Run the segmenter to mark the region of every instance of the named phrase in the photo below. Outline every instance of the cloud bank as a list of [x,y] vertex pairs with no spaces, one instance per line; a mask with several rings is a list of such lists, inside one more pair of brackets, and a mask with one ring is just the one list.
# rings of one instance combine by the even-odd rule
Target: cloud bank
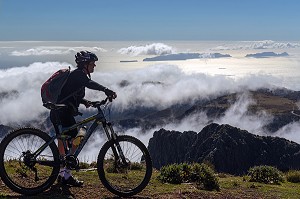
[[18,51],[13,51],[9,54],[12,56],[34,56],[53,55],[59,55],[74,54],[82,49],[94,52],[106,52],[106,50],[102,48],[98,47],[76,47],[72,48],[66,47],[39,47],[35,48],[31,48],[26,50]]
[[300,43],[282,42],[277,42],[270,40],[263,40],[265,41],[247,42],[242,43],[244,44],[238,45],[234,45],[226,44],[210,49],[213,50],[245,50],[262,49],[283,49],[294,48],[298,48],[300,47]]
[[124,54],[132,56],[145,55],[161,55],[170,54],[174,53],[174,49],[172,47],[162,43],[152,43],[154,44],[150,44],[143,46],[131,46],[126,48],[122,48],[117,51],[121,54]]
[[[236,92],[246,88],[253,89],[261,87],[270,87],[271,84],[281,83],[279,79],[268,75],[250,75],[240,79],[233,79],[225,76],[217,75],[214,76],[201,73],[191,74],[184,73],[179,67],[172,65],[164,65],[162,64],[133,71],[108,73],[96,72],[92,74],[92,79],[114,90],[118,93],[118,97],[114,104],[120,110],[139,107],[152,107],[165,108],[177,103],[190,102],[197,99],[206,99],[211,96],[215,96],[225,92]],[[0,124],[19,123],[28,121],[38,118],[36,117],[48,111],[42,106],[40,95],[40,88],[43,82],[47,80],[54,72],[62,68],[66,68],[71,65],[67,63],[51,62],[43,63],[37,62],[25,67],[12,68],[5,70],[0,70],[0,93],[7,92],[13,92],[17,94],[0,99]],[[102,99],[105,95],[101,92],[92,91],[87,88],[86,97],[96,100]],[[126,80],[127,84],[121,84]]]

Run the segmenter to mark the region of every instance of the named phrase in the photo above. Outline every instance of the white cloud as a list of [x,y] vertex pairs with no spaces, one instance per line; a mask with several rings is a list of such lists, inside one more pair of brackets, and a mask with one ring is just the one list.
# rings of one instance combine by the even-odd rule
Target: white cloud
[[144,55],[161,55],[170,54],[174,53],[174,49],[170,46],[166,45],[162,43],[152,43],[154,44],[150,44],[143,46],[131,46],[126,48],[122,48],[118,50],[119,53],[133,56]]
[[262,49],[281,49],[294,48],[298,48],[300,47],[300,43],[282,42],[277,42],[270,40],[266,40],[262,41],[248,42],[243,42],[243,43],[239,45],[226,44],[210,49],[213,50],[217,51],[220,50],[243,50]]
[[106,52],[106,50],[102,48],[98,47],[76,47],[72,48],[66,47],[54,47],[56,46],[49,47],[45,47],[41,46],[43,47],[31,48],[26,50],[18,51],[13,51],[9,54],[12,56],[33,56],[52,55],[56,55],[73,54],[78,51],[83,50],[83,49],[86,50],[94,52]]
[[300,122],[298,121],[299,122],[294,122],[286,125],[284,126],[275,133],[274,136],[282,137],[287,139],[298,143],[299,145],[300,143],[300,138],[299,134],[300,130]]
[[224,124],[228,124],[232,126],[247,130],[249,132],[255,134],[264,135],[262,134],[266,133],[263,127],[267,124],[272,121],[273,117],[269,115],[264,111],[259,112],[254,115],[249,113],[248,109],[250,105],[255,105],[256,103],[246,91],[239,96],[238,97],[237,101],[226,111],[224,116],[216,121],[217,123]]
[[0,92],[9,92],[14,91],[18,93],[3,99],[0,99],[0,108],[1,112],[0,117],[0,124],[18,123],[27,122],[33,120],[38,119],[40,114],[44,113],[47,111],[42,105],[40,94],[40,90],[42,83],[48,79],[52,73],[56,71],[61,68],[66,68],[71,64],[54,62],[42,63],[38,62],[25,67],[12,68],[5,70],[0,70]]

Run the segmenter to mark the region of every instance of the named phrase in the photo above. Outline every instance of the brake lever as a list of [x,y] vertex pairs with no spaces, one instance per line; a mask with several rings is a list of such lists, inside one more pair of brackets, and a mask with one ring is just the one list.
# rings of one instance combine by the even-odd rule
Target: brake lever
[[98,104],[102,104],[101,103],[100,101],[93,101],[95,102],[90,102],[91,106],[95,108],[96,108]]
[[109,102],[112,102],[113,98],[108,97],[104,100],[100,101],[90,102],[91,106],[95,108],[99,107],[97,106],[105,105],[109,99]]

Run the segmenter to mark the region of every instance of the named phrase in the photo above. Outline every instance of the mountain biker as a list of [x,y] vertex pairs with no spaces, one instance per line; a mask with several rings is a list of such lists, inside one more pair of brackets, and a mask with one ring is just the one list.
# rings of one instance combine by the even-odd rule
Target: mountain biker
[[[85,93],[85,88],[102,91],[111,99],[115,99],[117,96],[115,92],[103,86],[92,80],[90,74],[94,72],[95,62],[98,61],[98,57],[94,53],[87,51],[79,51],[75,56],[75,61],[77,64],[77,69],[73,70],[68,77],[67,81],[63,87],[60,96],[57,98],[59,103],[62,99],[64,104],[68,106],[62,109],[50,111],[50,119],[54,126],[56,132],[59,133],[58,126],[60,123],[64,127],[69,127],[77,123],[74,117],[79,114],[78,109],[80,104],[84,104],[87,109],[90,105],[90,101],[84,99]],[[80,181],[73,177],[69,169],[62,166],[58,177],[58,181],[62,183],[78,187],[83,185],[83,181]],[[70,144],[77,135],[77,129],[71,130],[68,135],[72,137],[68,147],[72,147],[72,152],[76,151],[76,146]],[[61,158],[65,155],[63,144],[61,140],[58,140],[58,147]]]

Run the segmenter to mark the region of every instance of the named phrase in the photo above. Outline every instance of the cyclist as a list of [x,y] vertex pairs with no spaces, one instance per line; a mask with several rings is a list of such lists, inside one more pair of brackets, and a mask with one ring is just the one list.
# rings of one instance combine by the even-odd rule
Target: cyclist
[[[88,108],[90,105],[90,101],[84,99],[85,93],[85,88],[102,91],[110,98],[115,99],[117,96],[115,92],[103,86],[92,80],[90,74],[94,72],[95,62],[98,61],[98,57],[94,53],[87,51],[79,51],[75,56],[75,61],[77,64],[77,69],[73,70],[70,74],[67,81],[63,87],[60,95],[58,98],[58,102],[67,105],[67,108],[60,109],[56,111],[51,110],[50,115],[50,119],[54,126],[56,132],[58,132],[58,125],[60,124],[64,127],[69,127],[76,124],[75,116],[79,114],[78,109],[80,104],[84,104]],[[72,176],[70,170],[62,166],[58,177],[58,181],[62,183],[78,187],[83,185],[83,181],[78,180]],[[68,133],[72,138],[68,144],[73,149],[70,151],[75,151],[77,147],[72,144],[73,140],[77,134],[77,130],[76,129]],[[65,154],[63,144],[61,140],[58,140],[58,146],[59,152],[62,158]]]

